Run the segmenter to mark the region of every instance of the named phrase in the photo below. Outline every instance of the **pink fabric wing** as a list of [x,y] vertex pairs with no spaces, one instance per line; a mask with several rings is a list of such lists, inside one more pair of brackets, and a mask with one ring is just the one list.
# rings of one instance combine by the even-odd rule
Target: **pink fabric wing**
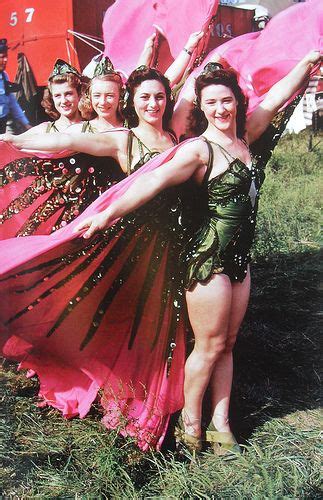
[[156,18],[159,1],[153,2],[150,0],[138,0],[130,2],[127,0],[117,0],[106,12],[103,22],[103,35],[105,46],[104,54],[108,56],[112,61],[116,69],[121,70],[128,75],[136,68],[138,59],[146,40],[155,30],[153,26],[155,22]]
[[[294,5],[276,15],[261,32],[249,33],[235,38],[219,46],[208,55],[202,66],[196,69],[189,77],[186,85],[191,84],[192,80],[200,73],[205,65],[212,57],[214,53],[220,54],[239,73],[239,83],[249,99],[249,113],[253,111],[263,99],[270,87],[286,75],[297,62],[312,49],[319,49],[322,42],[322,9],[320,0],[311,0],[307,2]],[[184,86],[182,92],[186,91]]]
[[[117,0],[107,11],[103,23],[103,33],[105,45],[105,55],[109,56],[116,68],[123,71],[128,75],[136,68],[138,59],[146,40],[155,30],[154,25],[158,27],[163,36],[160,40],[158,67],[161,71],[167,69],[184,46],[191,32],[202,30],[206,31],[211,18],[216,12],[218,5],[218,0],[184,0],[180,2],[173,0],[139,0],[132,2],[125,0]],[[199,53],[198,49],[192,59]]]
[[[9,144],[0,141],[0,239],[4,239],[27,234],[49,234],[60,219],[67,215],[69,209],[74,203],[64,191],[64,185],[73,175],[73,165],[69,163],[71,152],[65,151],[53,154],[45,152],[19,151]],[[58,194],[62,195],[61,200],[64,204],[56,206],[51,216],[51,201],[59,198]],[[75,161],[81,161],[86,169],[84,154],[82,161],[80,155],[75,155]],[[83,172],[82,177],[96,175],[96,169],[93,174]],[[86,195],[91,198],[92,189],[89,185]],[[88,156],[89,161],[94,157]]]
[[[160,7],[157,11],[156,23],[162,30],[168,42],[172,56],[176,58],[179,53],[183,48],[190,34],[194,32],[202,30],[208,32],[208,26],[212,17],[216,14],[219,2],[218,0],[187,0],[179,2],[176,0],[165,0],[160,3]],[[198,55],[194,54],[193,58]]]
[[[185,353],[183,317],[178,318],[173,293],[174,285],[168,276],[174,259],[168,250],[169,238],[165,246],[158,242],[158,232],[151,236],[151,231],[139,226],[131,236],[131,223],[127,233],[123,234],[123,228],[118,226],[118,233],[106,242],[104,238],[99,239],[100,251],[96,253],[96,242],[79,240],[73,232],[75,225],[89,214],[98,213],[120,196],[142,174],[157,168],[171,158],[180,146],[176,146],[150,161],[138,171],[103,194],[75,221],[50,236],[34,236],[0,241],[1,276],[11,270],[15,276],[1,281],[0,293],[2,297],[0,342],[3,355],[21,362],[20,366],[36,372],[40,380],[40,395],[45,403],[57,408],[67,417],[86,415],[100,387],[103,395],[101,403],[105,410],[104,424],[109,428],[122,427],[122,422],[128,422],[122,433],[134,436],[142,449],[160,446],[165,435],[170,414],[180,409],[183,403],[183,372]],[[93,322],[93,316],[108,290],[116,294],[108,307],[102,305],[102,322],[90,343],[82,350],[80,346]],[[174,334],[176,344],[169,374],[167,376],[167,351]],[[87,282],[93,283],[93,273],[104,273],[87,296]],[[133,331],[135,318],[137,318],[136,337],[129,351],[129,332]],[[27,312],[8,324],[4,323],[24,307]],[[47,333],[63,314],[63,320],[49,338]],[[119,273],[126,273],[126,279],[119,288]],[[140,259],[129,259],[136,250]],[[64,311],[67,306],[72,309],[66,317]],[[156,343],[154,338],[158,330],[159,334]]]

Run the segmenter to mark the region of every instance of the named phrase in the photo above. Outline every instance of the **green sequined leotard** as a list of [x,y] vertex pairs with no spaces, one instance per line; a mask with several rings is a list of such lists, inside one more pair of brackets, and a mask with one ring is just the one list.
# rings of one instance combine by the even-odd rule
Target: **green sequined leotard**
[[199,228],[190,240],[183,253],[184,262],[187,269],[185,286],[188,290],[197,282],[205,283],[216,273],[223,273],[229,276],[231,281],[243,281],[247,273],[247,267],[250,260],[250,249],[254,236],[259,190],[264,178],[263,169],[257,168],[257,164],[253,159],[250,165],[246,165],[240,159],[234,158],[222,147],[216,144],[228,161],[228,167],[226,171],[216,177],[209,179],[213,161],[213,145],[205,139],[209,149],[209,163],[201,188],[201,196],[205,203],[200,206],[201,214],[201,220]]

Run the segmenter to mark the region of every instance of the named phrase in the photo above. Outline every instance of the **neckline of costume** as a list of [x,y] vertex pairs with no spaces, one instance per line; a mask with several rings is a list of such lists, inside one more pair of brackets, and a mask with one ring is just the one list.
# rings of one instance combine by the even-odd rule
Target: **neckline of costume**
[[230,156],[231,160],[231,162],[229,162],[229,165],[233,162],[237,160],[244,164],[247,168],[251,169],[253,161],[251,153],[247,143],[244,140],[240,139],[246,147],[248,151],[250,156],[250,160],[247,162],[243,161],[240,157],[237,156],[235,157],[225,148],[220,144],[205,137],[206,136],[201,136],[208,142],[217,146],[228,155]]
[[250,162],[250,167],[244,162],[239,158],[234,158],[229,164],[226,170],[213,177],[208,179],[208,182],[210,182],[214,180],[215,179],[219,179],[230,171],[235,163],[237,163],[241,165],[248,173],[251,173],[252,162]]
[[[137,139],[138,143],[142,145],[149,153],[158,153],[160,154],[170,148],[168,148],[164,150],[161,151],[155,148],[151,149],[136,135],[132,129],[129,129],[130,133]],[[172,141],[174,146],[176,144],[172,135],[170,132],[167,132],[167,133]]]
[[231,170],[232,166],[233,165],[237,162],[241,165],[249,172],[251,172],[253,164],[253,159],[249,148],[247,144],[242,140],[248,149],[248,150],[250,154],[250,159],[248,162],[244,162],[241,158],[237,157],[233,157],[231,153],[226,150],[223,146],[207,138],[203,135],[202,134],[203,139],[209,143],[217,146],[232,158],[230,162],[228,158],[226,158],[228,162],[228,167],[222,172],[215,176],[211,178],[208,178],[207,182],[209,182],[213,180],[213,179],[217,179],[221,177],[229,171]]

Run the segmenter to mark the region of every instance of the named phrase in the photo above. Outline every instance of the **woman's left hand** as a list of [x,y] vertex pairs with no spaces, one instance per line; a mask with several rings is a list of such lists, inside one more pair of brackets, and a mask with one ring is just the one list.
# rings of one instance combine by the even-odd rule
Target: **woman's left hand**
[[307,53],[303,59],[303,60],[305,63],[310,64],[313,66],[317,64],[321,59],[322,61],[322,52],[321,54],[320,50],[311,50],[308,54]]
[[85,219],[79,224],[75,228],[73,232],[82,233],[83,231],[82,237],[86,239],[90,238],[97,232],[103,230],[108,226],[109,222],[109,216],[105,211],[100,213],[89,217]]
[[202,38],[204,37],[205,33],[202,31],[196,31],[198,32],[194,32],[190,35],[188,40],[185,45],[185,49],[190,52],[191,52],[195,49]]

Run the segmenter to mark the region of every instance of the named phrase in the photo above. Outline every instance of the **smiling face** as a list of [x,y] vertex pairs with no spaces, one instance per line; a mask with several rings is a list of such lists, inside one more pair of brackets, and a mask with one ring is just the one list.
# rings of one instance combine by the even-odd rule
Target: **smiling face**
[[201,109],[204,113],[208,121],[217,128],[222,131],[233,129],[236,127],[237,105],[237,101],[231,89],[230,88],[220,84],[212,84],[203,88],[201,92]]
[[167,102],[166,92],[162,83],[157,80],[145,80],[136,87],[133,100],[134,108],[140,122],[145,122],[154,125],[161,125]]
[[71,85],[67,82],[63,83],[53,83],[50,85],[50,89],[55,107],[59,114],[69,119],[73,119],[78,114],[78,110],[79,96],[76,88]]
[[106,81],[98,79],[94,79],[91,85],[90,95],[92,106],[94,110],[97,114],[99,118],[103,118],[106,120],[112,119],[116,119],[117,113],[120,97],[120,87],[118,83],[114,81]]

